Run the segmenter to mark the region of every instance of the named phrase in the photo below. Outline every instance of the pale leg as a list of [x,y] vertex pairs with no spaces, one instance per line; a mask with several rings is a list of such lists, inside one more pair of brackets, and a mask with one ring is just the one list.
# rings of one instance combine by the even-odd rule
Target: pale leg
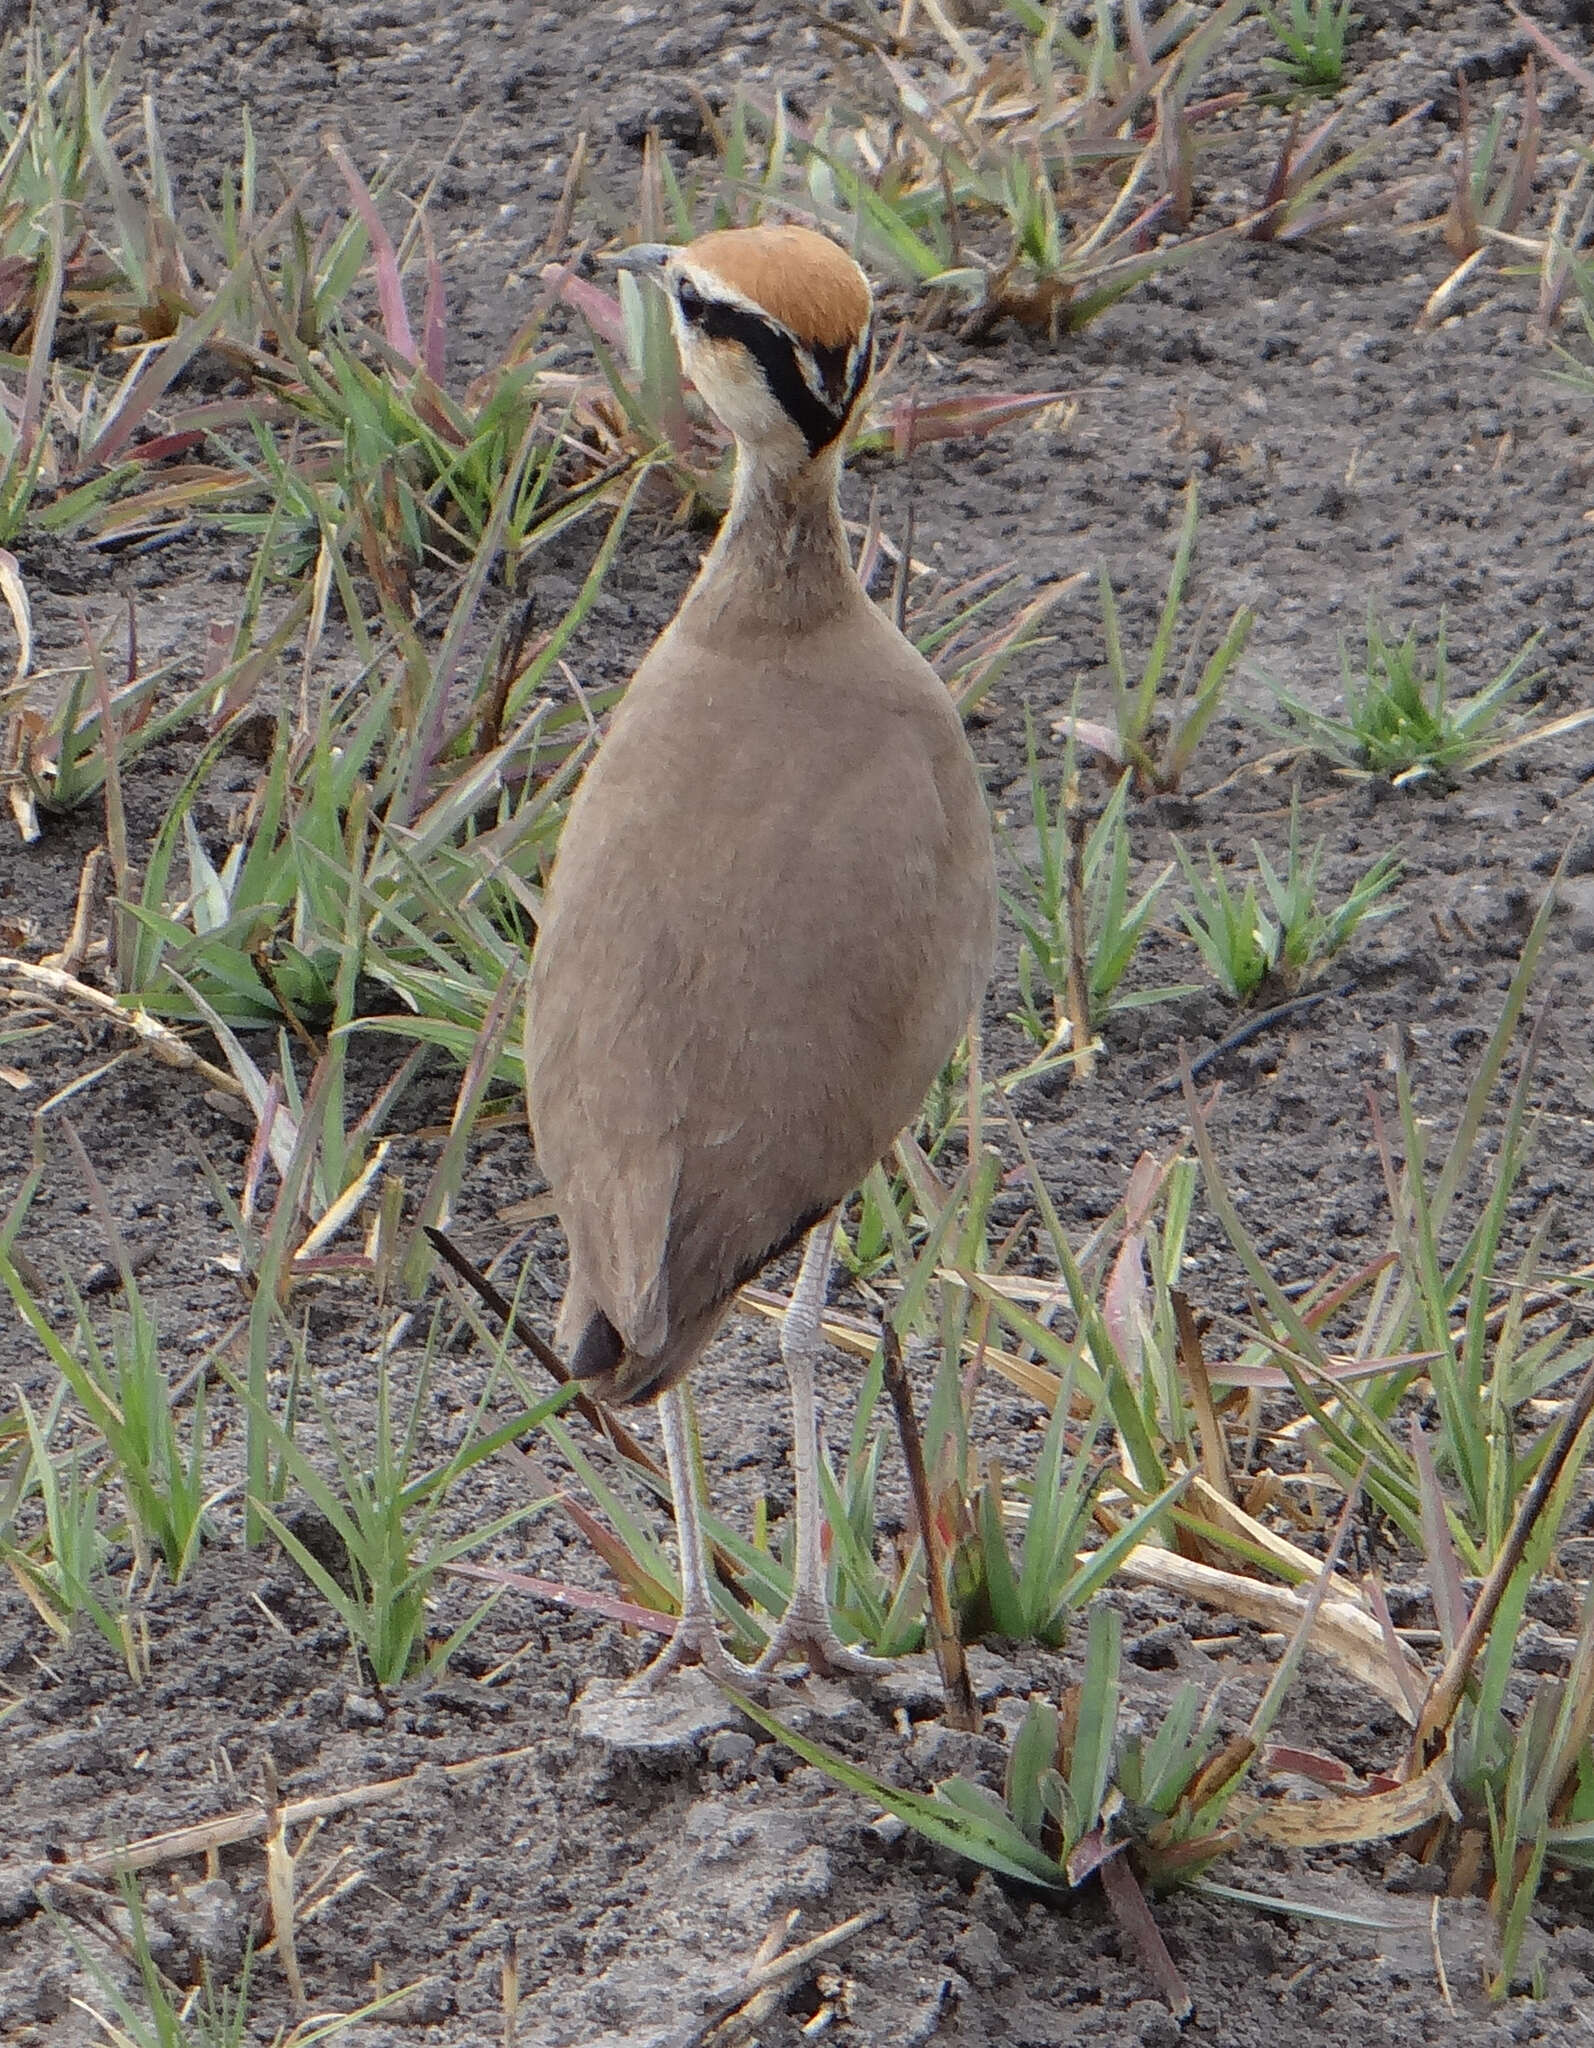
[[796,1532],[793,1593],[786,1613],[758,1662],[760,1672],[771,1668],[784,1657],[799,1657],[821,1673],[879,1674],[891,1669],[888,1663],[843,1646],[830,1623],[822,1545],[823,1512],[820,1488],[815,1365],[823,1344],[822,1317],[832,1260],[834,1218],[827,1217],[809,1233],[798,1278],[782,1325],[781,1348],[792,1391]]
[[696,1661],[716,1682],[744,1689],[753,1679],[753,1672],[730,1656],[719,1639],[711,1604],[695,1466],[683,1398],[679,1389],[671,1389],[659,1401],[662,1433],[673,1499],[682,1588],[682,1609],[669,1644],[640,1675],[636,1683],[651,1688],[683,1664]]

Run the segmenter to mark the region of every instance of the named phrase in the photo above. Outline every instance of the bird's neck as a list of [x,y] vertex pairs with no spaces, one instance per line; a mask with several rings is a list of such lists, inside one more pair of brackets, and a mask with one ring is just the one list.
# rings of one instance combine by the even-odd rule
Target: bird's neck
[[714,637],[775,632],[784,635],[815,629],[858,601],[861,594],[845,537],[838,500],[839,450],[827,450],[795,471],[778,471],[739,445],[732,500],[718,536],[683,607],[679,623],[689,634],[713,633]]

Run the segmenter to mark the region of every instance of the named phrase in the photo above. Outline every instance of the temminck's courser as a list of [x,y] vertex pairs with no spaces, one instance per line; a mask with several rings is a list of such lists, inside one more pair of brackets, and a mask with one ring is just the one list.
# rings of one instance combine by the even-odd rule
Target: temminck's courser
[[570,808],[530,973],[526,1068],[534,1144],[568,1240],[570,1265],[559,1333],[575,1374],[612,1402],[660,1397],[682,1563],[683,1614],[651,1677],[693,1656],[733,1682],[747,1677],[719,1642],[711,1615],[694,1472],[678,1385],[708,1344],[739,1286],[807,1233],[808,1243],[781,1339],[795,1402],[795,1596],[759,1667],[796,1653],[823,1670],[880,1669],[836,1641],[826,1609],[813,1376],[836,1209],[911,1120],[979,1003],[988,977],[996,922],[992,843],[983,789],[955,707],[935,672],[864,593],[851,565],[837,499],[843,437],[868,383],[873,353],[871,292],[859,267],[825,236],[793,226],[717,231],[679,250],[646,244],[620,260],[667,292],[686,373],[737,443],[731,510],[681,610],[640,665]]

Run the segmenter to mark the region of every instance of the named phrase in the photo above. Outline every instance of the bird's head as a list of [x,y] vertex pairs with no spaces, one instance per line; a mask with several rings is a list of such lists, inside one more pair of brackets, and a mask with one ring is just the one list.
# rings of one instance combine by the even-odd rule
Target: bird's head
[[753,459],[781,472],[793,472],[837,446],[867,387],[873,361],[872,301],[867,281],[858,265],[828,237],[804,227],[787,225],[713,231],[684,246],[638,244],[617,259],[620,266],[656,280],[667,294],[684,367],[705,402]]

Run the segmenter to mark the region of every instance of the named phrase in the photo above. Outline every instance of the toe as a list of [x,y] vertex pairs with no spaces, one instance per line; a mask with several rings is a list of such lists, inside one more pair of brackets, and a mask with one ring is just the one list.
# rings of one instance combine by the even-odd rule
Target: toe
[[841,1643],[826,1617],[787,1612],[754,1667],[760,1674],[769,1672],[782,1661],[799,1661],[821,1676],[882,1676],[892,1669],[890,1661],[874,1657]]
[[682,1616],[669,1643],[631,1682],[638,1691],[654,1691],[684,1666],[696,1665],[718,1684],[735,1689],[757,1688],[760,1668],[743,1665],[724,1648],[711,1617]]

